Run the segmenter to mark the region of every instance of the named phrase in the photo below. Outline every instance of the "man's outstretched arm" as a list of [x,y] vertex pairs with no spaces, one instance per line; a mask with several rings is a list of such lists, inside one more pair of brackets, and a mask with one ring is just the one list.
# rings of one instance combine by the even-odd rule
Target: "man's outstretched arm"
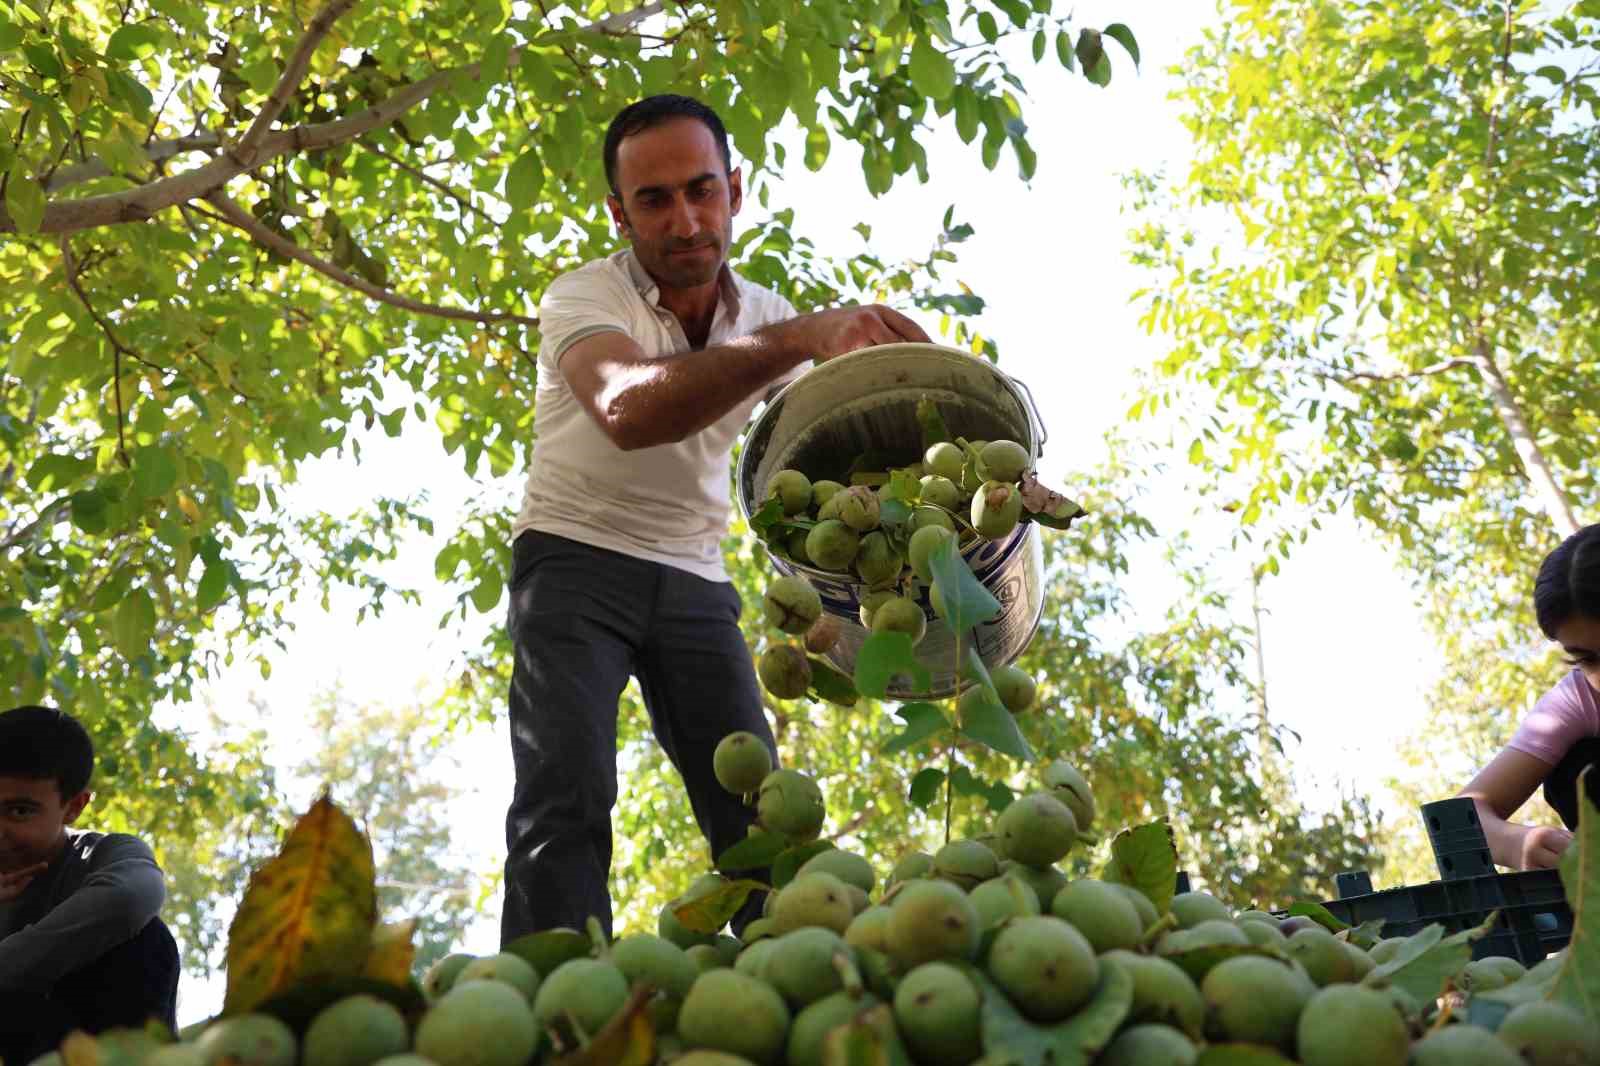
[[861,348],[888,343],[929,340],[925,332],[911,320],[889,308],[876,305],[821,311],[773,324],[719,346],[652,359],[625,332],[599,332],[577,341],[560,356],[561,375],[593,419],[621,450],[632,450],[676,442],[715,423],[735,407],[807,360],[822,361]]

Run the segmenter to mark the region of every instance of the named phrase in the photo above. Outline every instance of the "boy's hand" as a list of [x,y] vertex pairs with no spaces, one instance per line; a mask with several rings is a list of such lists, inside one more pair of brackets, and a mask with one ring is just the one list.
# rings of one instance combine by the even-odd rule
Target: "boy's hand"
[[21,896],[33,878],[47,869],[48,863],[41,862],[12,872],[0,872],[0,902],[9,902]]
[[1563,854],[1571,844],[1573,836],[1568,830],[1551,827],[1537,826],[1528,828],[1522,840],[1520,869],[1527,870],[1553,868],[1558,865]]

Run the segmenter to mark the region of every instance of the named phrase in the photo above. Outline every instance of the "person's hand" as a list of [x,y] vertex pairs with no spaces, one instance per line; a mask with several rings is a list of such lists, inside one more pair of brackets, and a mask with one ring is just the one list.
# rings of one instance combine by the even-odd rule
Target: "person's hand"
[[1556,868],[1561,857],[1573,841],[1573,834],[1567,830],[1543,826],[1528,827],[1521,842],[1519,868],[1525,870]]
[[11,872],[0,872],[0,903],[9,902],[21,896],[33,878],[47,869],[47,864],[42,862]]
[[876,345],[905,342],[930,343],[930,338],[920,326],[906,316],[883,305],[869,305],[830,309],[799,316],[780,324],[784,341],[820,363],[843,354]]

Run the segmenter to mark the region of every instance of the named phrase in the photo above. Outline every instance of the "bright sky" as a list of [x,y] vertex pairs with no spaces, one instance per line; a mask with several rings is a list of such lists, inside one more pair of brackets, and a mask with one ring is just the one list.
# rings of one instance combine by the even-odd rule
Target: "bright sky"
[[[1123,417],[1135,373],[1164,353],[1161,338],[1145,336],[1127,296],[1149,280],[1126,261],[1124,198],[1117,176],[1136,168],[1183,172],[1189,144],[1166,97],[1170,68],[1213,15],[1204,3],[1084,2],[1074,6],[1081,26],[1125,20],[1138,34],[1145,68],[1139,76],[1113,43],[1114,81],[1104,91],[1048,62],[1030,71],[1023,39],[1015,58],[1033,92],[1026,110],[1039,167],[1031,188],[1021,187],[1008,149],[995,175],[982,169],[977,152],[948,131],[927,144],[932,181],[925,187],[903,179],[884,201],[867,196],[855,156],[836,143],[825,172],[813,175],[794,162],[770,205],[796,208],[796,227],[832,254],[849,254],[861,245],[850,227],[864,219],[873,226],[874,251],[890,259],[925,253],[948,204],[977,232],[960,250],[959,276],[990,302],[980,327],[1000,343],[1003,369],[1026,382],[1040,402],[1049,434],[1042,479],[1071,493],[1075,471],[1092,469],[1105,455],[1104,432]],[[1407,587],[1387,555],[1349,524],[1335,523],[1310,540],[1262,590],[1268,687],[1273,716],[1304,738],[1289,750],[1301,788],[1315,799],[1339,781],[1385,803],[1382,779],[1397,768],[1396,742],[1419,725],[1423,692],[1438,665]],[[410,540],[393,574],[429,593],[422,609],[398,608],[357,628],[351,607],[325,614],[310,601],[291,614],[296,630],[266,683],[251,659],[242,659],[207,695],[219,708],[242,707],[253,692],[276,712],[273,735],[284,765],[295,763],[303,709],[313,693],[340,683],[353,699],[400,702],[437,689],[463,647],[436,622],[452,598],[432,580],[433,559],[463,497],[476,489],[428,431],[409,426],[402,440],[364,439],[362,466],[334,460],[308,466],[291,506],[347,511],[365,494],[405,495],[426,486],[440,537]],[[457,846],[487,872],[503,858],[502,820],[512,778],[502,722],[461,739]],[[221,982],[187,982],[179,1011],[184,1024],[207,1017],[220,1006]],[[1184,528],[1192,503],[1169,493],[1150,500],[1159,521]],[[1240,617],[1248,621],[1250,602],[1245,559],[1216,577],[1236,594]],[[465,931],[464,950],[496,951],[497,914]],[[178,724],[200,720],[199,706],[166,709],[162,720]],[[503,481],[507,509],[517,506],[519,476]],[[306,782],[296,801],[309,802],[315,783]],[[499,608],[478,624],[500,624]]]

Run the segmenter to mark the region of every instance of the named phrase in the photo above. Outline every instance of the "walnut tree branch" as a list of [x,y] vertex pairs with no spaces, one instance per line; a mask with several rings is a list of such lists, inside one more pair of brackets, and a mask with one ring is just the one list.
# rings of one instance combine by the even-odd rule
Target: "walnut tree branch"
[[332,0],[315,16],[303,35],[273,90],[242,139],[230,149],[229,154],[248,169],[256,164],[255,155],[273,125],[294,96],[306,74],[312,56],[332,28],[333,24],[354,5],[355,0]]
[[1454,369],[1465,367],[1481,369],[1480,360],[1470,357],[1456,357],[1416,370],[1384,373],[1336,370],[1330,368],[1316,375],[1321,378],[1346,383],[1357,380],[1377,382],[1386,382],[1415,379],[1444,373]]
[[372,283],[318,256],[267,227],[219,189],[205,197],[218,213],[213,216],[244,231],[263,247],[308,266],[347,287],[354,289],[375,300],[410,312],[457,320],[485,323],[513,322],[537,328],[538,318],[509,312],[475,311],[420,302]]

